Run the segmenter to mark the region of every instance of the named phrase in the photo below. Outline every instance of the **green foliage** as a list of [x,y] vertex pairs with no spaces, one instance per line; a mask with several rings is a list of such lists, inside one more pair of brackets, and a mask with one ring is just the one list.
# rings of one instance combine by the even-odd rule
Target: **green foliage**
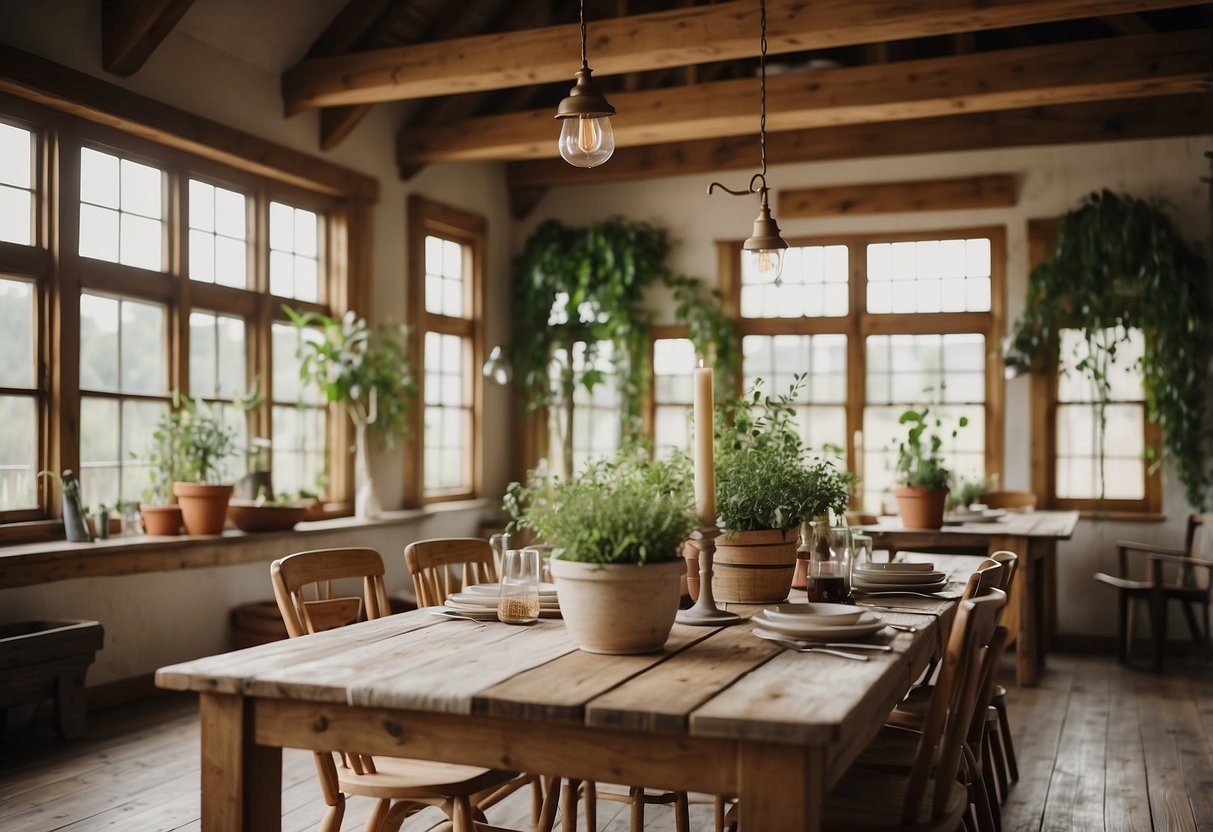
[[149,474],[149,482],[142,492],[142,503],[153,506],[169,505],[173,502],[172,485],[176,479],[181,457],[182,410],[174,407],[162,414],[144,452],[144,456],[147,461]]
[[[684,456],[670,461],[650,461],[642,451],[634,447],[622,450],[612,459],[593,462],[573,478],[552,477],[527,488],[514,482],[506,496],[505,510],[523,525],[533,529],[542,540],[563,551],[563,560],[600,564],[636,564],[669,562],[680,558],[680,547],[694,527],[693,492],[690,466]],[[512,522],[511,531],[520,524]]]
[[[223,461],[236,453],[236,431],[225,423],[219,407],[210,405],[200,399],[187,399],[174,393],[173,399],[178,417],[176,424],[178,438],[179,456],[175,466],[177,479],[188,482],[215,484],[221,480]],[[161,426],[166,424],[162,418]]]
[[1209,267],[1204,257],[1183,239],[1175,225],[1158,205],[1105,190],[1091,195],[1060,221],[1056,251],[1031,274],[1025,314],[1014,325],[1007,361],[1040,368],[1056,350],[1060,328],[1080,329],[1087,343],[1089,357],[1076,366],[1097,390],[1101,484],[1105,411],[1110,394],[1110,369],[1116,358],[1116,348],[1135,327],[1144,333],[1145,350],[1141,365],[1149,417],[1160,425],[1166,449],[1175,463],[1191,507],[1203,509],[1211,479],[1207,458],[1205,424],[1210,362],[1213,357],[1213,305]]
[[[407,416],[417,394],[417,387],[408,353],[408,327],[401,325],[381,325],[372,331],[364,319],[349,311],[338,321],[316,312],[301,313],[284,306],[286,312],[301,334],[299,350],[301,380],[315,387],[328,402],[346,405],[355,424],[368,427],[391,448],[398,437],[407,435]],[[306,336],[310,327],[318,327],[321,335],[318,340]]]
[[[620,389],[625,443],[641,436],[641,404],[648,385],[648,336],[652,319],[645,306],[647,292],[660,284],[673,291],[677,322],[686,323],[696,350],[722,374],[717,384],[727,390],[741,363],[731,321],[721,312],[718,293],[705,291],[699,281],[670,273],[666,261],[672,246],[664,229],[616,217],[585,228],[570,228],[550,219],[533,232],[513,266],[511,312],[512,328],[509,356],[516,380],[531,410],[569,404],[578,386],[590,390],[603,379],[592,363],[600,342],[612,342]],[[585,370],[575,370],[570,363],[573,346],[579,343],[586,345]],[[554,384],[551,374],[554,358],[564,355],[564,369]]]
[[947,510],[963,507],[980,502],[982,497],[993,488],[997,480],[997,474],[987,477],[980,477],[972,480],[962,479],[956,491],[948,496],[946,503]]
[[[941,418],[932,412],[932,407],[928,405],[918,409],[906,409],[899,418],[899,424],[908,426],[906,439],[899,443],[897,469],[902,485],[909,487],[920,487],[934,491],[948,488],[952,473],[944,466],[940,452],[943,440],[941,434],[943,427]],[[968,425],[968,417],[960,417],[957,428],[951,429],[950,434],[953,439],[958,435],[958,430]]]
[[62,495],[75,502],[85,515],[87,514],[82,497],[81,486],[72,469],[65,469],[60,476],[51,470],[40,470],[36,476],[54,479],[59,478]]
[[802,443],[791,404],[804,385],[805,374],[798,374],[786,394],[763,395],[761,378],[743,397],[727,400],[719,405],[716,419],[715,460],[717,511],[725,530],[731,532],[765,529],[788,529],[828,511],[845,512],[848,495],[848,482],[831,461],[808,458]]

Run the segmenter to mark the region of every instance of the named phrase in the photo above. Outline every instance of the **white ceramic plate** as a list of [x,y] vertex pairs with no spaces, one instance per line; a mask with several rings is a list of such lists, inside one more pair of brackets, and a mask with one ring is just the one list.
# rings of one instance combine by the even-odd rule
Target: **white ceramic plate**
[[937,592],[945,588],[949,584],[946,578],[931,583],[911,584],[868,583],[857,577],[852,582],[853,588],[862,592],[893,592],[897,591],[910,592],[922,592],[926,593]]
[[[434,614],[444,615],[444,611],[460,617],[471,618],[480,621],[498,621],[496,605],[492,608],[482,607],[471,607],[447,603],[443,608],[433,608]],[[559,608],[540,608],[539,617],[545,619],[558,619],[562,617]]]
[[856,570],[853,575],[854,580],[872,584],[882,584],[895,585],[933,583],[946,578],[946,573],[939,571],[908,573],[887,573],[867,572]]
[[851,605],[827,603],[809,603],[784,604],[766,607],[763,612],[769,620],[812,624],[820,626],[842,626],[856,623],[865,612],[864,609]]
[[[462,608],[489,608],[496,609],[499,602],[499,596],[484,596],[470,595],[466,593],[455,593],[448,597],[446,604],[448,606]],[[559,603],[554,599],[540,598],[540,609],[559,609]]]
[[891,563],[871,563],[855,567],[855,572],[890,574],[930,572],[934,571],[934,564],[927,562],[907,562],[900,561]]
[[790,622],[769,618],[762,611],[751,617],[751,623],[783,635],[798,638],[837,641],[842,639],[862,637],[873,634],[885,626],[881,618],[866,610],[856,623],[847,625],[817,625],[806,622]]
[[[489,595],[495,597],[500,595],[500,583],[486,583],[473,585],[464,588],[464,593],[479,595]],[[546,595],[555,598],[557,594],[556,586],[552,583],[541,583],[539,586],[539,595],[542,600]]]

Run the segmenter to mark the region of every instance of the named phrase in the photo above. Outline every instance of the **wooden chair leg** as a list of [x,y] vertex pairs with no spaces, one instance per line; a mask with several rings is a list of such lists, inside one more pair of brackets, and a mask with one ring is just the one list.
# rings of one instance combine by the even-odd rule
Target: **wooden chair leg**
[[566,780],[562,789],[561,800],[561,832],[576,832],[577,826],[577,817],[578,795],[581,781],[571,778]]
[[993,770],[997,780],[997,799],[999,803],[1005,803],[1008,795],[1009,782],[1005,754],[1002,743],[1000,726],[996,724],[987,734],[987,740],[991,761],[993,765]]
[[676,832],[689,832],[689,803],[687,794],[684,792],[677,792],[674,805]]
[[644,827],[645,804],[644,795],[644,789],[641,787],[633,787],[630,789],[631,801],[631,832],[642,832]]
[[453,832],[475,832],[474,819],[469,797],[464,794],[453,798],[451,819],[453,824]]
[[1005,697],[998,697],[995,701],[995,707],[998,712],[999,720],[1000,738],[1006,760],[1010,783],[1017,783],[1019,779],[1017,763],[1007,712]]
[[583,790],[584,813],[586,821],[586,828],[587,832],[596,832],[597,826],[597,817],[596,813],[597,795],[596,784],[592,781],[587,781]]
[[1126,592],[1118,591],[1118,639],[1117,656],[1118,662],[1124,664],[1127,660],[1130,640],[1132,636],[1132,605]]
[[724,796],[716,795],[713,800],[714,820],[714,826],[715,832],[724,832],[725,804],[726,802]]
[[1193,641],[1203,646],[1203,635],[1196,619],[1195,612],[1192,606],[1192,602],[1185,600],[1181,604],[1186,622],[1189,628]]
[[544,800],[539,820],[536,826],[536,832],[551,832],[554,826],[559,805],[559,798],[562,788],[562,780],[558,777],[552,778],[544,777]]
[[1160,592],[1156,592],[1152,595],[1150,603],[1155,651],[1154,661],[1155,671],[1161,673],[1163,666],[1163,660],[1166,642],[1167,624],[1167,607],[1165,598]]
[[381,799],[377,801],[364,826],[365,832],[381,832],[391,809],[391,799]]
[[[1204,630],[1205,656],[1207,660],[1213,660],[1213,638],[1210,633],[1210,605],[1208,601],[1202,602]],[[0,723],[0,730],[4,729],[2,723]]]
[[538,826],[543,807],[544,797],[542,781],[539,776],[533,776],[531,784],[532,812],[532,825]]

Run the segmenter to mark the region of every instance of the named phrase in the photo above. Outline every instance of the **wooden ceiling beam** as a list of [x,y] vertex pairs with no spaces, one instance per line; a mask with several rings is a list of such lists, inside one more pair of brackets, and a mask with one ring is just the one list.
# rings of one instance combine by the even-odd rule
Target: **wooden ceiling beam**
[[[1195,91],[1208,71],[1211,50],[1206,30],[1122,37],[825,71],[778,75],[767,80],[767,128],[769,132],[940,116],[962,111],[974,112]],[[686,87],[657,89],[611,96],[619,114],[612,121],[617,148],[749,134],[756,130],[757,81],[747,78]],[[547,158],[557,156],[553,113],[550,109],[475,118],[451,124],[402,130],[397,144],[401,164],[488,159]]]
[[[889,124],[852,125],[768,134],[767,155],[771,164],[937,153],[980,149],[1127,140],[1211,134],[1213,122],[1213,95],[1190,94],[1109,102],[1094,102],[920,119]],[[509,187],[529,188],[630,181],[661,177],[757,168],[759,159],[758,136],[750,136],[618,149],[607,165],[588,170],[571,167],[559,159],[512,162],[506,166]],[[778,174],[767,177],[777,189]]]
[[[348,53],[367,42],[384,16],[392,6],[391,0],[349,0],[314,42],[308,54],[314,58]],[[328,109],[321,112],[319,146],[322,151],[329,151],[337,147],[371,111],[372,106],[368,104],[359,104]]]
[[102,65],[106,71],[122,76],[130,76],[139,70],[191,6],[194,0],[105,0],[102,7]]
[[[444,95],[569,80],[579,61],[579,29],[571,24],[410,45],[346,55],[306,59],[284,73],[282,83],[287,114],[309,109]],[[923,0],[911,4],[900,0],[772,0],[768,5],[768,52],[772,54],[1026,25],[1042,22],[1200,4],[1192,0],[1002,0],[996,4],[977,0]],[[602,76],[755,56],[758,48],[756,4],[751,0],[734,1],[590,22],[588,52],[595,74]]]
[[1016,176],[1012,174],[987,174],[945,179],[871,183],[783,190],[778,193],[777,216],[782,219],[828,216],[848,216],[929,211],[960,210],[1012,206],[1016,204]]

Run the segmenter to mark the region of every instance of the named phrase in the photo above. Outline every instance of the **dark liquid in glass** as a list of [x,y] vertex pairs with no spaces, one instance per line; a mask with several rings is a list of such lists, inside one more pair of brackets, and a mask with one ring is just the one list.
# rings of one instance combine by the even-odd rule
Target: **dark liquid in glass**
[[807,579],[807,598],[808,602],[850,603],[850,591],[846,579],[840,576],[814,576],[810,575]]

